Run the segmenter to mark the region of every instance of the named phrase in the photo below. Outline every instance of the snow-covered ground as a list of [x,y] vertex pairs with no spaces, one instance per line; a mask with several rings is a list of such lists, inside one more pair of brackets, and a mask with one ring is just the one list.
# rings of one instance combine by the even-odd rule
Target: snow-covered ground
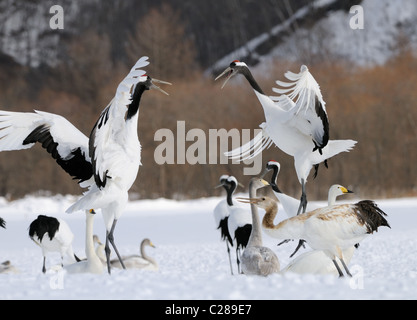
[[[392,229],[381,228],[379,232],[365,239],[349,264],[354,277],[341,279],[333,276],[278,274],[266,278],[254,276],[231,275],[225,245],[220,239],[219,231],[215,228],[212,210],[221,198],[210,198],[177,202],[167,199],[132,201],[119,222],[115,235],[115,239],[122,254],[132,254],[138,252],[140,242],[145,236],[150,238],[158,248],[148,248],[147,252],[159,262],[160,269],[156,272],[135,270],[114,270],[111,276],[105,273],[101,275],[84,274],[74,275],[50,270],[45,274],[41,274],[42,262],[41,250],[28,238],[28,226],[40,213],[65,219],[75,235],[73,246],[78,256],[84,257],[85,214],[81,213],[69,215],[63,212],[75,199],[71,197],[29,197],[9,203],[0,197],[0,216],[7,221],[7,230],[0,229],[0,263],[8,259],[20,272],[16,274],[0,274],[0,299],[179,299],[184,300],[205,299],[249,299],[413,299],[417,299],[417,198],[376,201],[387,214]],[[289,256],[296,246],[295,242],[279,247],[276,240],[264,235],[264,244],[273,249],[280,259],[281,267],[285,267],[290,260]],[[95,221],[94,231],[104,240],[104,226],[99,213]],[[47,258],[47,267],[60,264],[59,254]]]

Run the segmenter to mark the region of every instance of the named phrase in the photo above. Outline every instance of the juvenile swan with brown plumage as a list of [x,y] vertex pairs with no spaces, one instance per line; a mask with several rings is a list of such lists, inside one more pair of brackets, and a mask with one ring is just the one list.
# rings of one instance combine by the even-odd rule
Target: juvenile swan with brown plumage
[[305,239],[308,244],[315,250],[322,250],[332,260],[342,278],[343,273],[336,260],[336,256],[340,260],[347,274],[351,276],[343,257],[343,251],[352,247],[363,240],[367,236],[375,231],[381,226],[390,227],[385,217],[386,215],[373,201],[369,200],[361,201],[355,204],[347,204],[331,206],[314,210],[283,221],[276,225],[273,223],[278,211],[277,201],[267,197],[246,199],[251,203],[256,205],[261,208],[265,209],[266,213],[263,219],[262,224],[264,231],[272,237],[280,239]]

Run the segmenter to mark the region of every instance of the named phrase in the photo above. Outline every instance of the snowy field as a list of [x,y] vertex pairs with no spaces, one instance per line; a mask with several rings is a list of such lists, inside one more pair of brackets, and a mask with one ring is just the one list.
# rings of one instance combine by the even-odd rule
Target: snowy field
[[[15,274],[0,274],[0,299],[144,299],[205,300],[210,299],[231,300],[320,299],[417,299],[417,198],[376,201],[387,214],[392,229],[381,228],[379,232],[365,239],[349,264],[354,277],[350,279],[327,276],[288,274],[278,274],[264,278],[255,276],[231,275],[225,245],[220,239],[220,232],[215,228],[212,210],[221,198],[210,198],[180,202],[163,199],[131,202],[120,220],[115,233],[115,238],[122,255],[133,254],[139,252],[139,244],[143,238],[149,237],[157,247],[147,249],[148,254],[156,259],[160,266],[158,272],[135,270],[114,270],[111,276],[107,274],[97,275],[88,274],[74,275],[50,270],[45,274],[41,274],[42,262],[41,250],[28,238],[28,225],[39,213],[64,218],[75,235],[73,246],[77,256],[84,257],[85,214],[81,213],[69,215],[63,212],[76,198],[58,196],[53,198],[42,197],[38,198],[30,197],[10,203],[0,197],[0,216],[7,221],[7,230],[0,229],[0,263],[8,259],[20,272]],[[289,256],[296,246],[295,242],[279,247],[276,240],[264,235],[264,244],[273,249],[279,257],[282,269],[290,261]],[[101,215],[97,213],[94,230],[104,241],[104,226]],[[61,263],[58,253],[47,258],[47,268]],[[286,215],[281,210],[280,217]]]

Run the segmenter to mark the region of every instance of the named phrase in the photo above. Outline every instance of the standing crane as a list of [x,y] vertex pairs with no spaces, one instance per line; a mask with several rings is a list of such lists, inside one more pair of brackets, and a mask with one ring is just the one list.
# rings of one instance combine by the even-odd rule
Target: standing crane
[[0,111],[0,151],[11,151],[31,148],[37,141],[46,150],[67,173],[79,182],[80,186],[88,189],[84,196],[66,211],[73,212],[79,210],[101,209],[106,227],[106,249],[108,270],[110,274],[110,243],[115,247],[113,234],[116,223],[127,202],[127,193],[136,178],[140,162],[140,155],[141,149],[137,134],[137,128],[139,105],[143,93],[150,89],[156,89],[167,94],[154,83],[170,84],[170,83],[150,78],[141,69],[149,64],[148,57],[141,57],[126,77],[119,85],[114,98],[101,114],[92,131],[89,138],[81,132],[65,118],[55,114],[38,111],[25,113],[21,112]]

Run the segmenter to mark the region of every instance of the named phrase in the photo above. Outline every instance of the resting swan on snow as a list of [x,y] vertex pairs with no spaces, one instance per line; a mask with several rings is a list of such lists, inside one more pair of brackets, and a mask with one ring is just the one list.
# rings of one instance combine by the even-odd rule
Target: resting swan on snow
[[[155,246],[150,239],[146,238],[141,242],[140,251],[141,255],[131,255],[122,257],[122,261],[123,261],[127,269],[140,269],[144,270],[157,271],[159,268],[158,264],[156,260],[146,254],[145,247],[148,246],[155,248]],[[115,259],[110,261],[112,267],[122,268],[119,259]]]

